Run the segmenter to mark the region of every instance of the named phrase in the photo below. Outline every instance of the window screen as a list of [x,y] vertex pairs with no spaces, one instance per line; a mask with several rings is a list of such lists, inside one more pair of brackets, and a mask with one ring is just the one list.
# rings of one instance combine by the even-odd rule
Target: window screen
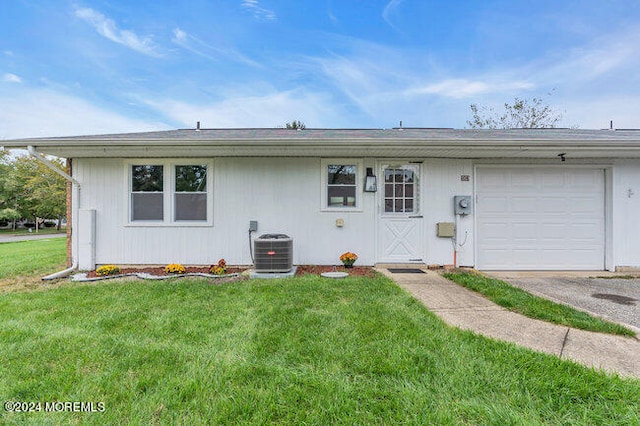
[[179,165],[175,167],[174,219],[177,221],[207,221],[207,167],[204,165]]
[[163,165],[133,165],[131,168],[131,221],[162,221],[164,218],[163,173]]
[[356,194],[357,190],[356,181],[356,165],[341,165],[331,164],[327,166],[327,207],[356,207]]

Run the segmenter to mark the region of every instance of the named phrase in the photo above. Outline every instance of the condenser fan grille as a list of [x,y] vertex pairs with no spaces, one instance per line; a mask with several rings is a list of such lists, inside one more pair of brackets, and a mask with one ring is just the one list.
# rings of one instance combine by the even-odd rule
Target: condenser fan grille
[[293,264],[293,250],[292,239],[288,236],[284,234],[263,234],[254,241],[255,263],[255,272],[262,273],[285,272],[291,271]]

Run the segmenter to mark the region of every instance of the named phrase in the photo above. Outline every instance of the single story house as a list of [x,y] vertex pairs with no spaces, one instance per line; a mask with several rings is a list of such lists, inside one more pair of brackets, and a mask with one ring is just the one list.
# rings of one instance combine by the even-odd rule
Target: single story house
[[[224,257],[229,264],[251,265],[251,240],[262,234],[281,233],[293,238],[293,264],[339,264],[339,256],[346,251],[357,252],[359,265],[382,263],[454,264],[488,270],[611,270],[640,267],[640,131],[553,129],[472,130],[406,128],[380,129],[198,129],[89,136],[40,138],[2,141],[6,148],[28,148],[33,155],[52,155],[71,159],[68,173],[74,182],[72,194],[72,257],[79,269],[88,270],[102,264],[182,264],[209,265]],[[257,221],[257,233],[249,233],[250,221]]]

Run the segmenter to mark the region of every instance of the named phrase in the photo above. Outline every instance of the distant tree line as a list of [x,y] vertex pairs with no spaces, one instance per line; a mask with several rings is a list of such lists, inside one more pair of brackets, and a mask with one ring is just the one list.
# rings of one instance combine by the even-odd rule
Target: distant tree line
[[[14,230],[18,221],[23,220],[34,222],[39,219],[57,219],[58,230],[66,211],[66,182],[64,178],[32,157],[26,156],[12,157],[5,151],[0,151],[0,224],[5,226],[10,222]],[[50,159],[54,165],[64,171],[65,169],[63,161],[59,159]]]

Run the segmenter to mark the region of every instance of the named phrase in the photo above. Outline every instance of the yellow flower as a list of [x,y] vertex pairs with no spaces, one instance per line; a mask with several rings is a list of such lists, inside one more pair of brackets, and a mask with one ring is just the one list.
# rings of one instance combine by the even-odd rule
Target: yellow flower
[[186,270],[184,266],[180,264],[168,264],[165,268],[165,272],[169,273],[178,274],[183,274],[187,271]]
[[102,276],[115,275],[120,273],[120,268],[114,265],[110,264],[108,265],[104,265],[96,269],[96,274]]

